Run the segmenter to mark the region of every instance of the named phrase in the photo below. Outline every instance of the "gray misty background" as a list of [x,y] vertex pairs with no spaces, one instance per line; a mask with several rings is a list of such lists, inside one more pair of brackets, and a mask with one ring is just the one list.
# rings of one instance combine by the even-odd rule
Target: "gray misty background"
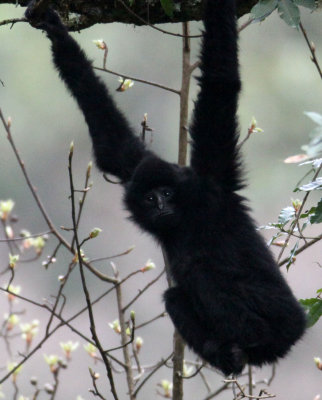
[[[309,51],[300,32],[290,28],[274,14],[261,24],[250,25],[240,36],[240,58],[243,87],[239,108],[241,136],[245,136],[253,114],[265,132],[252,137],[244,146],[245,166],[249,187],[245,193],[250,200],[254,217],[260,225],[275,221],[281,209],[290,204],[291,197],[298,197],[292,191],[297,181],[306,171],[305,167],[283,164],[283,158],[300,152],[300,146],[308,141],[308,134],[314,125],[302,111],[322,112],[321,81],[309,57]],[[67,165],[69,143],[74,140],[74,177],[77,187],[82,188],[87,165],[91,158],[91,146],[84,120],[75,103],[65,89],[51,63],[49,42],[41,32],[32,29],[26,24],[17,24],[10,30],[8,26],[0,28],[0,77],[6,86],[0,86],[0,105],[5,115],[12,118],[12,131],[31,178],[56,226],[71,226]],[[88,196],[79,233],[85,237],[94,226],[104,229],[99,237],[84,246],[85,253],[92,258],[116,254],[135,244],[134,252],[114,260],[122,276],[143,266],[150,257],[156,264],[158,269],[135,277],[124,286],[125,303],[162,270],[163,264],[160,250],[152,240],[127,221],[121,202],[122,192],[121,187],[106,183],[94,167],[92,178],[94,185]],[[102,66],[103,54],[91,41],[103,38],[109,47],[108,68],[126,74],[161,83],[179,89],[181,74],[181,38],[167,36],[149,28],[113,24],[96,26],[74,35],[96,66]],[[154,129],[152,149],[169,161],[176,161],[177,153],[178,111],[178,95],[139,83],[124,93],[114,92],[118,86],[117,77],[99,73],[114,94],[114,98],[139,134],[143,113],[148,113],[149,125]],[[101,372],[100,389],[110,399],[109,388],[100,364],[95,365],[83,349],[83,341],[66,329],[60,329],[25,366],[17,381],[25,397],[32,394],[29,377],[37,375],[40,385],[53,381],[43,357],[44,353],[62,355],[58,342],[68,340],[79,341],[80,345],[67,371],[62,371],[58,399],[94,398],[87,390],[91,386],[88,365]],[[314,326],[286,359],[280,362],[271,390],[279,399],[310,400],[321,391],[321,373],[313,363],[313,356],[322,356],[321,322]],[[30,194],[1,127],[0,132],[0,199],[13,199],[16,203],[14,213],[20,216],[14,228],[17,235],[23,227],[34,233],[45,231],[47,227]],[[52,238],[39,261],[18,265],[14,284],[22,286],[22,295],[41,302],[57,292],[59,285],[57,277],[66,271],[71,255],[61,251],[56,264],[47,271],[40,264],[56,245]],[[321,245],[317,244],[298,258],[287,274],[287,279],[299,298],[312,297],[321,286],[322,272],[316,262],[321,260]],[[171,353],[173,328],[167,317],[137,332],[144,340],[141,356],[142,364],[150,365]],[[113,293],[94,308],[101,338],[106,348],[119,345],[119,338],[107,324],[118,317]],[[139,324],[163,311],[161,296],[167,284],[164,277],[133,305]],[[317,12],[312,15],[303,10],[303,23],[316,46],[318,55],[322,61],[322,14]],[[80,287],[79,275],[76,269],[67,286],[68,303],[65,311],[67,317],[84,305],[84,297]],[[34,343],[39,341],[48,318],[48,313],[20,302],[14,307],[27,312],[20,317],[23,323],[36,318],[41,321],[40,332]],[[161,379],[171,379],[171,370],[163,367],[140,392],[140,400],[157,398],[156,385]],[[206,395],[206,389],[199,377],[185,382],[185,400],[202,400]],[[0,5],[0,20],[21,16],[22,9]],[[107,285],[88,275],[88,283],[93,296],[106,290]],[[121,399],[127,398],[124,376],[115,374]],[[74,324],[89,336],[87,315],[83,315]],[[8,261],[7,245],[0,244],[1,269],[5,269]],[[223,378],[217,374],[206,373],[213,389],[220,385]],[[0,367],[6,367],[8,357],[2,342],[0,348]],[[14,359],[25,347],[19,336],[14,343]],[[270,376],[270,367],[256,371],[256,380]],[[199,40],[192,40],[192,61],[198,56]],[[103,272],[111,274],[110,264],[106,261],[97,265]],[[191,110],[198,88],[193,80],[191,91]],[[1,296],[1,318],[8,308],[5,296]],[[202,24],[191,23],[192,33],[199,34]],[[162,27],[180,33],[181,25],[168,25]],[[12,387],[7,383],[2,388],[10,399]],[[219,399],[232,399],[232,392],[223,392]],[[9,275],[1,275],[0,283],[3,287]],[[194,360],[194,355],[188,353],[186,358]],[[48,399],[43,392],[39,399]]]

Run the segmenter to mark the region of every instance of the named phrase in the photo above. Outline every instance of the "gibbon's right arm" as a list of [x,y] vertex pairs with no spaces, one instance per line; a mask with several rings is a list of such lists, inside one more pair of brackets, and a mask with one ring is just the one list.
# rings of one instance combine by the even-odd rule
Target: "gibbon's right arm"
[[198,96],[190,129],[190,133],[192,140],[191,165],[198,175],[208,177],[218,184],[225,190],[230,192],[239,189],[241,186],[237,146],[238,136],[238,125],[236,115],[239,91],[241,86],[238,67],[238,58],[236,12],[235,0],[205,0],[204,21],[205,30],[203,35],[201,51],[201,75],[199,79],[200,91]]
[[123,184],[130,180],[134,170],[145,155],[152,154],[146,150],[143,143],[133,133],[125,117],[117,108],[106,87],[94,73],[91,63],[77,43],[69,34],[66,27],[62,23],[57,13],[51,9],[46,10],[40,19],[34,20],[33,12],[35,0],[29,4],[25,15],[33,26],[45,31],[52,44],[53,61],[61,77],[76,100],[85,117],[92,140],[97,166],[103,171],[118,176]]

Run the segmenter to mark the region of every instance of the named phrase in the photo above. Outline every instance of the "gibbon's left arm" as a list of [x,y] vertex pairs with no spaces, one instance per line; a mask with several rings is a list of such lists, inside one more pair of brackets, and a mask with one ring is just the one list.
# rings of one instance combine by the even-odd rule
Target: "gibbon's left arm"
[[69,34],[66,28],[62,23],[57,13],[51,9],[46,10],[38,22],[35,18],[33,12],[36,1],[34,0],[29,4],[25,15],[32,25],[39,29],[45,30],[52,43],[52,50],[54,63],[61,77],[76,100],[84,115],[91,135],[97,165],[102,171],[113,174],[121,179],[122,183],[129,181],[135,168],[142,159],[150,153],[145,149],[144,145],[133,133],[125,117],[117,108],[106,87],[95,74],[91,64],[77,43]]
[[226,190],[233,191],[240,188],[239,164],[236,146],[238,139],[238,129],[236,115],[239,90],[241,85],[239,76],[235,0],[206,0],[204,16],[205,31],[203,37],[201,52],[201,75],[199,79],[200,91],[196,104],[190,132],[192,138],[191,165],[200,176],[210,177],[217,183]]

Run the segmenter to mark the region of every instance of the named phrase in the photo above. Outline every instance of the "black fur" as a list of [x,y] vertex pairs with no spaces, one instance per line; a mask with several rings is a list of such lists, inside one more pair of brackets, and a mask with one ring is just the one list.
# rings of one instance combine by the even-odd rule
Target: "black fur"
[[84,114],[89,128],[98,167],[104,171],[118,176],[125,185],[125,203],[135,222],[159,241],[166,251],[176,286],[167,290],[164,296],[166,308],[174,324],[189,346],[205,360],[226,374],[240,373],[246,362],[257,365],[274,362],[285,355],[305,331],[305,315],[281,274],[263,240],[257,232],[242,198],[236,191],[242,187],[237,145],[238,133],[236,114],[240,81],[238,68],[235,0],[208,0],[205,11],[205,30],[202,44],[200,90],[191,127],[192,146],[191,167],[182,168],[164,161],[146,149],[139,139],[135,137],[124,117],[116,107],[106,88],[93,72],[91,64],[77,44],[70,36],[55,12],[48,10],[39,24],[33,18],[33,1],[25,13],[33,25],[46,31],[52,43],[53,58],[60,75],[75,98]]

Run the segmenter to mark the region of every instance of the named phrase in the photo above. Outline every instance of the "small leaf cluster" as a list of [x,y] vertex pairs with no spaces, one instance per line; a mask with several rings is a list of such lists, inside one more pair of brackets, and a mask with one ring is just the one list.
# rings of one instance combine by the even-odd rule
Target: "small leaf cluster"
[[300,23],[300,11],[299,6],[307,8],[313,11],[317,8],[317,0],[261,0],[251,9],[251,14],[255,22],[256,21],[263,21],[267,17],[275,10],[277,9],[279,15],[281,19],[291,27],[298,28]]
[[[295,187],[294,192],[303,192],[304,196],[303,201],[298,199],[292,200],[292,204],[282,209],[278,217],[278,221],[261,227],[263,229],[276,229],[277,231],[270,240],[269,245],[275,245],[284,248],[289,244],[289,236],[293,236],[297,238],[296,242],[290,252],[286,266],[287,270],[293,262],[294,263],[297,252],[301,241],[306,241],[304,230],[313,224],[317,224],[322,223],[322,197],[318,202],[308,207],[307,202],[310,193],[322,189],[322,177],[320,175],[322,167],[322,158],[318,158],[322,156],[322,115],[312,112],[304,113],[317,125],[309,135],[311,141],[301,148],[307,153],[288,157],[284,162],[287,163],[298,163],[299,161],[308,160],[299,165],[310,165],[311,169],[304,176]],[[303,184],[302,182],[306,177],[313,173],[313,178],[308,182]],[[288,238],[284,241],[279,239],[286,236]]]
[[304,299],[300,300],[300,302],[304,307],[307,311],[307,326],[310,327],[314,325],[319,319],[322,315],[322,299],[320,298],[322,291],[322,289],[318,289],[320,290],[317,290],[317,297],[313,298]]

